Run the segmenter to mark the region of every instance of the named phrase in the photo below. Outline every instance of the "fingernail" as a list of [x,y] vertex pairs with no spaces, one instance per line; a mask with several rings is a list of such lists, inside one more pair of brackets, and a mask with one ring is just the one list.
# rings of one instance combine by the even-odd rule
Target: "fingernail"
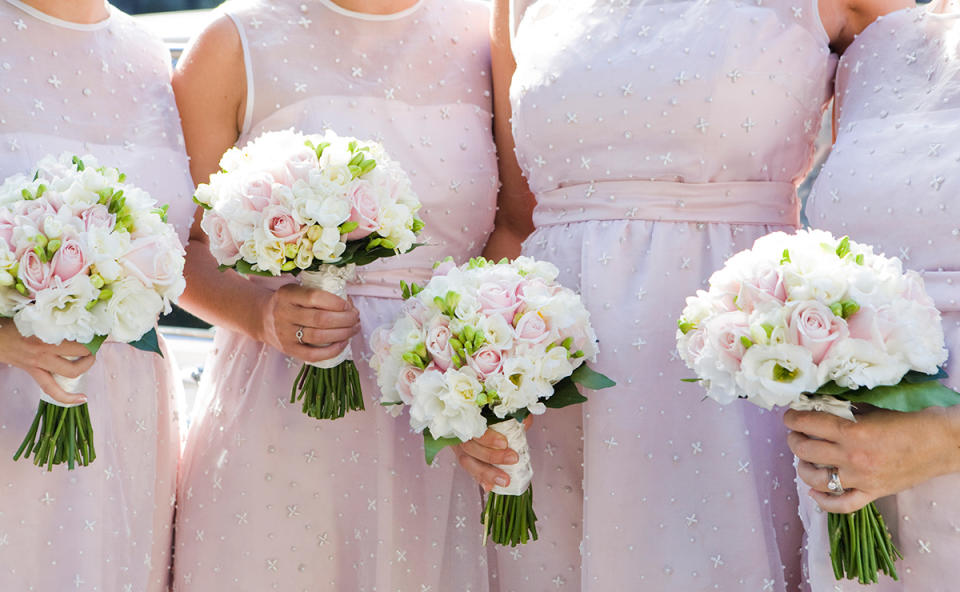
[[485,483],[482,484],[482,488],[485,492],[489,493],[490,492],[492,488],[489,484]]
[[495,482],[500,486],[505,487],[507,484],[507,480],[505,477],[499,476],[495,478]]
[[513,464],[517,463],[519,459],[518,455],[514,452],[510,452],[507,456],[507,463],[509,464]]

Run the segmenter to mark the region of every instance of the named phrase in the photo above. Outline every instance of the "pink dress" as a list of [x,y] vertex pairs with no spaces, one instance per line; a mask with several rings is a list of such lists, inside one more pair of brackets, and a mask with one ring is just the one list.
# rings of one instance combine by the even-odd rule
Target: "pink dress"
[[[878,252],[901,258],[905,268],[920,271],[941,313],[949,355],[947,385],[960,391],[960,177],[957,163],[960,158],[960,64],[956,61],[957,37],[960,33],[960,5],[938,0],[927,7],[903,10],[886,16],[869,26],[846,51],[837,74],[838,128],[837,142],[813,189],[807,208],[811,225],[873,245]],[[806,494],[807,488],[801,483],[801,513],[807,533],[806,575],[813,591],[916,592],[949,592],[957,589],[960,570],[956,557],[960,547],[960,505],[957,501],[960,479],[956,474],[934,479],[906,491],[876,501],[905,559],[897,563],[900,583],[883,576],[879,584],[865,587],[853,582],[835,582],[830,563],[825,515]]]
[[393,321],[400,308],[399,280],[425,281],[435,260],[451,254],[459,262],[480,253],[492,228],[498,179],[492,138],[487,7],[471,0],[423,0],[404,12],[378,17],[348,11],[329,1],[228,2],[224,8],[242,35],[248,84],[246,121],[238,145],[263,132],[294,127],[310,134],[329,128],[340,134],[379,140],[410,175],[421,201],[427,247],[359,269],[360,281],[347,290],[361,315],[362,333],[351,343],[361,378],[366,409],[333,421],[311,420],[289,401],[290,387],[301,364],[270,347],[228,330],[217,330],[213,356],[207,365],[184,457],[177,524],[175,590],[326,591],[486,592],[487,568],[481,541],[479,489],[447,450],[430,469],[425,465],[421,436],[411,433],[408,417],[392,418],[379,404],[379,391],[368,360],[367,339],[377,326]]
[[[97,458],[92,465],[71,471],[59,466],[49,473],[22,460],[11,460],[33,419],[40,389],[25,371],[0,364],[0,591],[64,591],[159,592],[167,590],[170,569],[176,472],[180,448],[178,412],[183,390],[169,355],[164,358],[120,344],[105,344],[84,381],[96,437]],[[0,178],[27,172],[42,156],[64,152],[95,155],[102,164],[117,167],[160,202],[170,204],[169,218],[185,241],[193,213],[192,191],[178,115],[170,83],[170,57],[165,47],[126,15],[112,8],[109,19],[92,25],[79,25],[54,19],[14,0],[0,1]]]
[[535,471],[534,490],[542,540],[519,550],[501,550],[498,561],[501,590],[751,590],[776,592],[795,589],[800,579],[800,528],[792,462],[780,416],[746,404],[721,407],[705,399],[700,386],[680,382],[691,374],[675,354],[676,321],[685,302],[728,257],[770,231],[792,229],[799,223],[795,183],[807,172],[824,105],[830,96],[834,66],[815,0],[582,1],[539,0],[514,14],[516,71],[511,88],[514,133],[520,165],[538,202],[534,215],[536,230],[524,245],[524,253],[557,263],[564,283],[581,291],[600,340],[601,353],[595,368],[617,381],[618,387],[588,394],[587,404],[536,418],[530,436]]

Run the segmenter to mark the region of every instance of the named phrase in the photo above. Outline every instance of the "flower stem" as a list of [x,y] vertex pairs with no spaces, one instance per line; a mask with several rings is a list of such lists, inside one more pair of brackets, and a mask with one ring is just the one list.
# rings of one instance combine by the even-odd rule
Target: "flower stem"
[[532,484],[523,494],[515,496],[498,494],[493,492],[489,493],[481,519],[484,529],[484,545],[488,536],[495,544],[515,546],[539,539],[535,525],[537,519],[533,507]]
[[878,583],[880,571],[894,580],[898,579],[894,563],[898,559],[902,559],[902,554],[896,549],[882,516],[875,504],[871,504],[850,514],[828,514],[828,530],[830,542],[830,555],[835,578],[856,580],[861,584]]
[[290,402],[302,401],[302,412],[315,419],[335,419],[343,417],[349,411],[364,410],[359,374],[353,361],[347,360],[332,368],[320,368],[305,363],[299,372],[292,388]]
[[74,407],[61,407],[41,400],[33,421],[25,437],[13,458],[15,461],[21,458],[28,459],[33,455],[34,464],[52,471],[54,465],[67,464],[68,471],[75,469],[77,464],[87,467],[96,457],[93,442],[93,429],[87,404]]

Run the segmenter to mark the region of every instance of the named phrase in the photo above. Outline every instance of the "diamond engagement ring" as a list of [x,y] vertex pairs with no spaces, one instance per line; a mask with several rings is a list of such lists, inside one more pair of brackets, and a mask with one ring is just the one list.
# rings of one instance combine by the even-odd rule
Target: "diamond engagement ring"
[[299,344],[303,345],[304,343],[302,339],[304,335],[302,326],[300,326],[297,331],[295,335]]
[[837,468],[831,468],[829,475],[829,480],[827,486],[828,490],[835,495],[839,495],[844,493],[844,489],[842,485],[839,477]]

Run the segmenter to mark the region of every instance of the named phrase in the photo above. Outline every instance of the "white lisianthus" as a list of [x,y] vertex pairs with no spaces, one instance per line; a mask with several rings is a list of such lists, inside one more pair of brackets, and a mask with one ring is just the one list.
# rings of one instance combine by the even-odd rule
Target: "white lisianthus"
[[345,250],[345,244],[341,239],[341,233],[334,227],[328,227],[323,229],[320,235],[313,244],[312,251],[315,258],[325,262],[336,262]]
[[767,409],[777,406],[788,405],[802,394],[816,391],[819,386],[816,367],[813,362],[810,351],[800,346],[788,344],[769,345],[756,345],[749,348],[743,358],[741,369],[737,376],[737,384],[752,402]]
[[872,388],[877,386],[898,384],[909,369],[908,363],[902,357],[890,355],[871,341],[850,338],[841,341],[833,346],[819,367],[819,382],[824,383],[832,380],[842,387],[856,389],[861,387]]
[[157,318],[164,308],[164,301],[155,291],[145,288],[142,283],[132,278],[128,278],[110,285],[113,295],[101,310],[101,314],[109,320],[110,334],[113,339],[123,342],[135,341],[141,337],[155,325]]
[[46,343],[59,343],[64,340],[85,343],[90,342],[97,334],[105,334],[91,312],[86,309],[86,305],[97,298],[98,293],[87,275],[77,275],[65,284],[38,292],[33,303],[20,309],[13,320],[21,334],[27,337],[34,335]]
[[574,367],[570,360],[569,354],[567,350],[561,346],[558,346],[546,351],[539,360],[540,377],[544,380],[550,383],[555,383],[572,374]]

